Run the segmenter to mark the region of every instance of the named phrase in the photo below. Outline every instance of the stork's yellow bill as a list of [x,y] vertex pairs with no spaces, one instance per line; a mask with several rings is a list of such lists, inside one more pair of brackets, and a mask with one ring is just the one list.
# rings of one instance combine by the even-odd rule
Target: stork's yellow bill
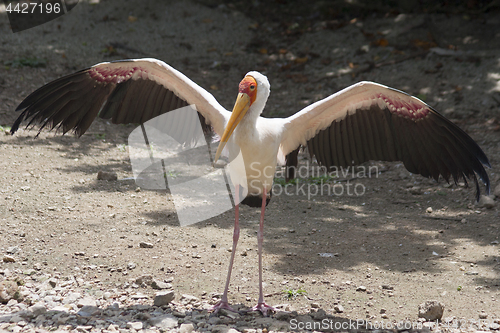
[[239,92],[229,120],[222,136],[215,156],[214,163],[216,163],[220,156],[227,142],[239,123],[243,118],[254,101],[255,101],[257,89],[257,84],[254,78],[250,76],[246,76],[240,83],[239,88]]

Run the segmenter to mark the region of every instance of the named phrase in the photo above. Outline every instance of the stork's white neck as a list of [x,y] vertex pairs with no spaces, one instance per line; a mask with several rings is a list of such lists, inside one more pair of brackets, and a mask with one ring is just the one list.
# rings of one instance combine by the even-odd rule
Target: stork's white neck
[[251,76],[257,81],[257,91],[256,98],[235,130],[235,135],[237,138],[237,143],[239,140],[249,140],[254,139],[258,136],[257,121],[263,111],[270,94],[270,85],[266,76],[258,72],[253,71],[246,74],[247,76]]
[[257,121],[261,114],[263,109],[263,106],[258,105],[254,102],[249,109],[235,130],[234,135],[238,143],[238,139],[242,139],[246,141],[250,141],[258,131],[257,126]]

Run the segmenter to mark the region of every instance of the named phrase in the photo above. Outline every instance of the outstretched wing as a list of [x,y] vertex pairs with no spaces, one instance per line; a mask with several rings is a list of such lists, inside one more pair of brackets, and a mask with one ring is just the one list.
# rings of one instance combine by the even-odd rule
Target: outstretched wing
[[84,70],[62,77],[43,86],[32,93],[15,109],[22,112],[11,128],[11,134],[15,133],[23,121],[28,121],[27,127],[36,124],[41,124],[40,130],[47,126],[51,129],[61,128],[64,134],[73,129],[78,136],[84,134],[96,117],[110,119],[114,124],[143,123],[159,115],[185,106],[194,104],[204,123],[212,126],[217,134],[222,135],[225,125],[231,113],[223,108],[211,94],[181,73],[165,63],[155,59],[134,59],[101,63]]
[[319,163],[329,168],[333,166],[344,167],[356,165],[371,160],[394,161],[402,161],[407,169],[411,172],[438,179],[440,175],[448,182],[451,176],[456,183],[462,177],[466,183],[468,178],[474,179],[479,199],[479,186],[476,173],[486,185],[488,194],[490,189],[490,182],[483,165],[490,167],[487,157],[474,140],[457,126],[422,101],[401,91],[371,82],[360,82],[309,106],[287,119],[281,142],[281,149],[285,155],[292,153],[300,146],[307,146],[311,155],[314,155]]

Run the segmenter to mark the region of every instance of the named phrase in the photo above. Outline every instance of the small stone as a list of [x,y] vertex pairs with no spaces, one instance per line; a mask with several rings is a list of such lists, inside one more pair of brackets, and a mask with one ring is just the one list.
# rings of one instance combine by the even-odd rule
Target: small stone
[[495,202],[492,196],[481,195],[478,204],[479,207],[484,208],[491,209],[495,206]]
[[90,317],[98,315],[102,312],[101,311],[97,306],[91,306],[87,305],[80,308],[80,310],[76,313],[80,316],[85,317]]
[[20,251],[19,247],[15,246],[10,246],[12,247],[8,247],[6,251],[7,254],[14,254]]
[[173,310],[175,311],[172,311],[172,315],[174,315],[176,317],[181,318],[185,318],[186,316],[186,314],[182,312],[177,311]]
[[385,308],[381,308],[380,310],[380,314],[382,314],[386,313],[386,309]]
[[170,290],[172,291],[165,291],[157,292],[154,298],[154,306],[161,306],[169,304],[175,297],[174,291]]
[[113,172],[99,171],[97,175],[97,179],[99,180],[112,181],[116,181],[118,178],[116,172]]
[[321,321],[327,317],[325,310],[321,309],[319,309],[319,310],[310,314],[313,319],[317,321]]
[[52,308],[51,311],[55,311],[63,313],[67,313],[69,312],[69,308],[64,306],[56,306]]
[[65,304],[69,304],[74,303],[81,297],[81,293],[73,292],[71,292],[64,298],[62,303]]
[[110,299],[112,294],[110,293],[112,292],[107,292],[109,291],[103,293],[103,299],[107,300]]
[[143,329],[143,323],[139,321],[140,322],[128,322],[127,321],[126,326],[128,329],[141,330]]
[[355,291],[366,292],[367,288],[364,286],[359,286],[355,289],[357,290]]
[[129,262],[127,265],[127,269],[130,270],[132,270],[136,268],[136,264],[133,262]]
[[426,210],[426,213],[430,213],[429,214],[433,212],[433,211],[432,207],[428,207]]
[[139,292],[130,296],[133,299],[137,299],[135,300],[142,299],[147,299],[148,297],[148,296]]
[[7,304],[10,300],[19,298],[19,291],[17,283],[13,281],[7,280],[3,280],[5,281],[0,282],[0,303]]
[[[248,328],[244,328],[242,331],[242,333],[257,333],[257,330],[256,329]],[[246,326],[247,324],[245,321],[245,325],[240,325],[242,326]]]
[[50,278],[48,281],[49,285],[53,288],[55,288],[57,285],[58,280],[55,278]]
[[19,302],[17,300],[13,299],[9,300],[7,303],[7,307],[11,307],[15,305],[18,305]]
[[316,302],[312,302],[314,303],[311,303],[311,308],[320,308],[320,304]]
[[3,260],[3,262],[9,263],[13,263],[16,262],[15,258],[13,256],[9,255],[4,255]]
[[77,306],[79,308],[81,308],[85,306],[91,306],[96,307],[97,305],[96,300],[91,297],[88,296],[83,298],[78,301]]
[[190,304],[194,303],[199,302],[199,299],[196,297],[191,295],[183,294],[181,297],[181,301],[185,304]]
[[444,304],[441,303],[437,301],[433,300],[434,301],[426,301],[426,302],[419,305],[419,310],[418,317],[426,319],[428,321],[432,321],[439,320],[442,318],[444,310]]
[[177,327],[178,325],[178,319],[172,315],[170,314],[150,318],[148,321],[152,326],[155,326],[161,330],[164,330]]
[[479,314],[479,319],[487,319],[488,315],[483,311],[480,313]]
[[[224,325],[213,325],[211,329],[211,332],[214,333],[229,333],[229,330],[228,326]],[[264,331],[261,332],[264,333]]]
[[415,195],[420,195],[422,194],[422,190],[421,187],[417,186],[413,186],[413,187],[409,189],[410,194]]
[[288,312],[282,311],[278,311],[274,316],[275,319],[277,320],[284,321],[288,321],[290,317],[290,313]]
[[118,331],[119,327],[118,325],[110,324],[107,329],[108,329],[108,331],[114,332]]
[[153,248],[154,245],[151,243],[146,242],[142,241],[139,243],[139,247],[142,248]]
[[339,313],[343,313],[344,311],[344,309],[342,305],[338,304],[334,306],[334,308],[335,312]]
[[383,314],[381,314],[381,318],[384,319],[388,319],[389,318],[387,314],[385,313]]
[[221,299],[222,297],[222,293],[220,293],[213,291],[215,292],[210,292],[212,293],[208,294],[208,297],[212,298]]
[[40,315],[43,315],[47,311],[46,307],[43,303],[39,302],[29,307],[28,310],[32,312],[34,317],[36,317]]
[[495,188],[493,192],[493,193],[496,197],[500,198],[500,184],[498,184]]
[[81,333],[87,333],[91,331],[92,327],[93,326],[81,326],[81,325],[76,327],[76,331],[80,332]]
[[138,285],[142,285],[143,283],[147,285],[151,285],[153,281],[153,279],[152,275],[145,274],[145,275],[140,276],[136,278],[135,283]]
[[215,316],[213,316],[209,318],[208,323],[212,325],[218,325],[222,323],[222,321],[219,317]]
[[152,288],[161,290],[162,289],[168,289],[172,288],[172,284],[163,282],[162,281],[154,280],[153,280],[151,284]]
[[181,324],[180,328],[179,329],[179,333],[192,333],[194,331],[194,327],[192,323],[187,323],[189,324]]

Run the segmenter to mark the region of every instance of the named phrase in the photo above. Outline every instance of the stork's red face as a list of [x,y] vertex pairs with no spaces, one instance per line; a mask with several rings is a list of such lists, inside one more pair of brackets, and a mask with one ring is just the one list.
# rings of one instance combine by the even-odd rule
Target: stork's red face
[[256,98],[258,89],[256,80],[251,76],[247,76],[239,83],[239,93],[236,100],[235,104],[233,108],[232,114],[227,124],[215,156],[214,163],[218,160],[223,149],[229,138],[237,126],[243,118],[252,104],[253,104]]
[[239,87],[239,91],[240,95],[242,93],[248,95],[250,99],[250,105],[254,102],[256,97],[257,91],[257,83],[255,79],[251,76],[247,76],[240,82]]

